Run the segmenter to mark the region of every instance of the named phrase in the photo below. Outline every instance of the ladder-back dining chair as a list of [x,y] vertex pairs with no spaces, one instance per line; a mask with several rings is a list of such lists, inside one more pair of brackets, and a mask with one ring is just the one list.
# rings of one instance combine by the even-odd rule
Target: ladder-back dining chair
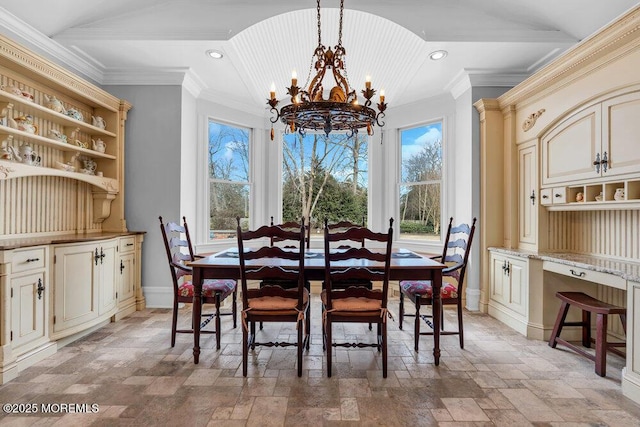
[[[173,301],[171,347],[175,347],[176,333],[193,333],[193,326],[189,329],[177,329],[178,303],[193,303],[194,287],[191,280],[192,270],[186,263],[202,257],[194,254],[185,216],[183,219],[183,226],[176,222],[170,222],[164,223],[161,215],[159,220],[173,285]],[[203,282],[201,304],[215,304],[215,310],[214,314],[203,314],[203,320],[201,324],[201,333],[216,333],[216,348],[220,350],[221,342],[221,315],[233,315],[233,328],[237,326],[237,312],[236,303],[237,293],[236,280],[230,279],[207,279]],[[231,312],[221,312],[221,302],[232,294],[232,303]],[[215,330],[202,329],[214,318]]]
[[[331,378],[332,370],[332,355],[333,347],[341,346],[348,347],[375,347],[382,352],[382,361],[383,377],[387,378],[387,303],[393,231],[393,219],[390,219],[388,233],[376,233],[364,227],[352,227],[336,232],[330,232],[325,220],[324,246],[325,266],[325,288],[321,294],[323,309],[323,346],[327,352],[327,374]],[[377,341],[373,343],[352,342],[334,343],[332,335],[332,325],[337,322],[377,324]],[[363,247],[353,247],[346,249],[331,248],[331,242],[364,239],[384,245],[382,250],[374,250]],[[382,289],[372,289],[362,286],[352,286],[336,288],[332,285],[346,280],[382,281]]]
[[[304,220],[296,231],[275,226],[263,226],[253,231],[242,231],[238,217],[237,235],[242,295],[243,337],[243,376],[247,377],[248,365],[248,351],[258,345],[272,347],[297,346],[298,377],[302,375],[302,352],[309,339],[309,331],[304,321],[309,303],[309,292],[305,285],[304,273],[305,241]],[[296,324],[297,334],[297,342],[256,342],[255,322],[291,322]],[[267,281],[276,279],[297,282],[297,287],[286,289],[278,285],[267,285],[249,288],[248,280]],[[276,246],[258,246],[258,242],[268,239],[274,238],[298,241],[296,248],[287,248]]]
[[[441,310],[441,335],[459,335],[460,348],[464,348],[463,317],[463,306],[462,301],[464,280],[475,229],[476,218],[474,217],[471,225],[464,223],[453,227],[453,218],[450,218],[442,254],[433,258],[448,266],[442,270],[443,280],[440,294],[442,305],[457,305],[458,331],[444,330],[444,310]],[[404,316],[415,316],[414,333],[414,349],[418,352],[420,335],[433,335],[433,331],[420,332],[421,319],[431,327],[431,323],[428,319],[429,315],[421,314],[420,310],[423,305],[433,305],[433,293],[431,281],[406,280],[399,283],[400,296],[399,309],[399,328],[402,329]],[[406,314],[404,308],[404,299],[405,295],[415,304],[415,314]]]

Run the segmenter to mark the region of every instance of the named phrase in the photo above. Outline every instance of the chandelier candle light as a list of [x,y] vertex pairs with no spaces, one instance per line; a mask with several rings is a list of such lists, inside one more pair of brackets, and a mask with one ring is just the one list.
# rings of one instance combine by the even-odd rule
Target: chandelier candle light
[[[377,114],[370,106],[376,90],[371,87],[371,76],[366,77],[365,88],[361,92],[365,101],[363,106],[358,103],[358,97],[355,90],[351,90],[344,62],[345,50],[342,44],[342,35],[344,0],[340,1],[340,14],[338,43],[333,50],[321,44],[320,0],[317,0],[318,44],[311,60],[316,73],[304,91],[297,84],[297,73],[293,71],[291,81],[291,87],[287,88],[287,93],[290,97],[290,104],[283,106],[280,110],[276,108],[279,102],[276,97],[275,83],[270,86],[270,98],[266,101],[274,115],[271,119],[271,140],[275,139],[273,124],[280,120],[287,126],[285,132],[297,132],[304,136],[307,131],[324,131],[327,136],[333,131],[346,131],[350,137],[358,133],[359,129],[366,129],[369,135],[373,135],[373,125],[383,127],[386,107],[384,91],[380,91]],[[329,69],[335,84],[330,90],[328,99],[324,99],[323,79]]]

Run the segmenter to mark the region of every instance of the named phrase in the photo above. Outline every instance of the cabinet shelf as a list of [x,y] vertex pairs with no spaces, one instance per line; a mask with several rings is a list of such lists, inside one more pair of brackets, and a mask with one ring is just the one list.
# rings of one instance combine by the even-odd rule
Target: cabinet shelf
[[[77,146],[48,138],[9,127],[0,125],[0,135],[13,135],[15,139],[35,144],[53,147],[61,151],[79,153],[96,158],[101,158],[115,160],[116,156]],[[0,136],[0,140],[4,139],[4,137]]]
[[0,103],[5,102],[13,104],[15,109],[21,110],[24,114],[29,114],[58,123],[63,126],[74,127],[79,127],[81,131],[98,136],[104,136],[115,137],[116,134],[105,129],[102,129],[86,122],[77,120],[66,115],[59,113],[37,103],[30,101],[25,98],[2,91],[0,91]]
[[55,176],[68,178],[88,183],[111,194],[117,194],[119,191],[118,181],[114,179],[102,176],[98,176],[86,174],[79,172],[71,172],[58,169],[30,165],[14,162],[4,160],[0,160],[0,180],[14,178],[29,176]]

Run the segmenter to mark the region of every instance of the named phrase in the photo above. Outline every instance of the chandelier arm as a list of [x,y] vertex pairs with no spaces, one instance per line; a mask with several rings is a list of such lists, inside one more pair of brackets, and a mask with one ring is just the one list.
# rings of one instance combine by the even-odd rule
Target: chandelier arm
[[270,112],[275,115],[270,118],[270,122],[272,123],[276,123],[280,118],[280,113],[278,109],[276,108],[272,108],[271,107]]
[[378,113],[375,119],[376,125],[382,128],[383,127],[385,126],[385,122],[380,120],[385,118],[385,113],[383,112],[379,112],[381,113]]

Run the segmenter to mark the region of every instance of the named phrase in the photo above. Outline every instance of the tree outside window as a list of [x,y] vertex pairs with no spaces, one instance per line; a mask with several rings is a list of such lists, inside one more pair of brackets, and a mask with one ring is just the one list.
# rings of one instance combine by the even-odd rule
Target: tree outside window
[[401,146],[401,180],[399,188],[400,202],[400,238],[407,239],[440,240],[441,227],[442,175],[442,122],[436,122],[418,127],[402,130],[400,134]]
[[358,134],[350,137],[342,133],[333,133],[329,135],[310,133],[304,136],[294,133],[283,135],[283,221],[299,221],[303,215],[308,223],[310,217],[313,233],[321,232],[325,218],[332,222],[343,220],[359,223],[367,216],[368,172],[368,136]]
[[208,120],[208,169],[209,191],[209,240],[232,238],[236,237],[236,216],[240,217],[243,228],[248,228],[249,220],[249,200],[250,195],[249,172],[249,147],[250,133],[249,129],[232,126]]

